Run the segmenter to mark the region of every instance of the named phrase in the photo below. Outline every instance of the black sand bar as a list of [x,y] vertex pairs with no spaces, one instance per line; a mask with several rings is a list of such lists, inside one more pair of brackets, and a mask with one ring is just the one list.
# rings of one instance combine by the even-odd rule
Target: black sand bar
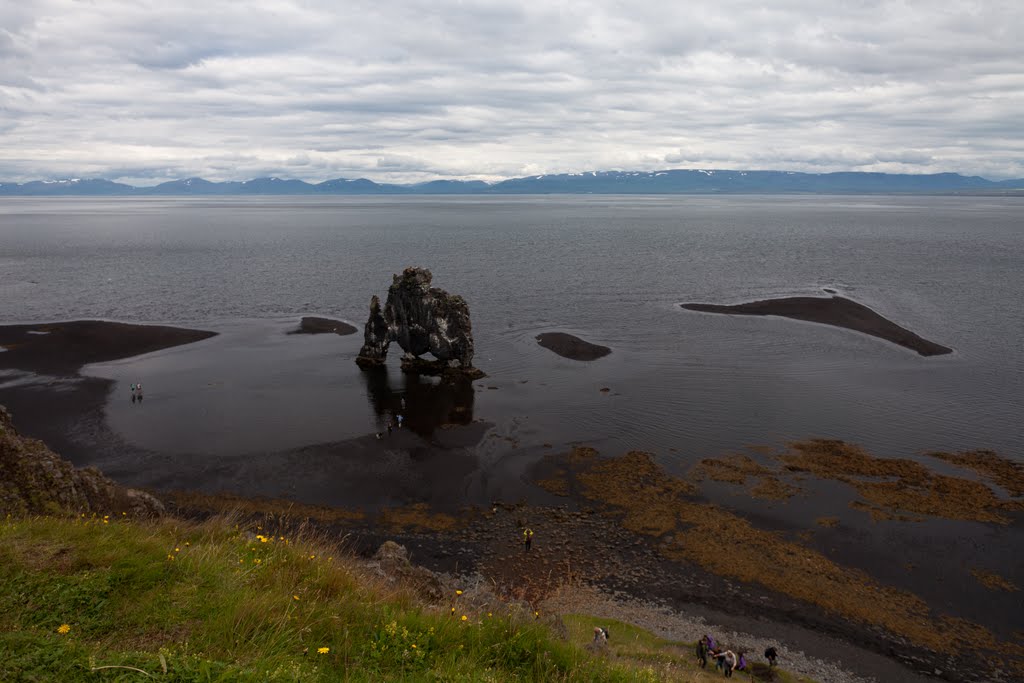
[[885,318],[866,306],[839,296],[829,298],[809,297],[794,297],[764,300],[734,305],[723,305],[694,303],[680,304],[682,308],[694,311],[735,315],[779,316],[844,328],[881,338],[914,351],[923,356],[932,356],[952,353],[952,349],[925,339]]

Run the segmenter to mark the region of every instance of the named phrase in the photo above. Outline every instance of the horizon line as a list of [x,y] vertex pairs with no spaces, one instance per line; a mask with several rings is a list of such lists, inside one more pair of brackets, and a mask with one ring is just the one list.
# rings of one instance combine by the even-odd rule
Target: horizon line
[[168,184],[197,180],[213,184],[245,184],[261,180],[302,183],[313,187],[336,181],[356,182],[363,181],[382,186],[412,187],[437,183],[483,184],[493,187],[509,181],[536,179],[551,177],[597,177],[603,174],[626,174],[638,176],[685,172],[710,174],[718,173],[761,174],[771,173],[788,175],[817,176],[850,175],[910,177],[956,176],[967,179],[977,178],[994,183],[1012,182],[1023,178],[992,179],[978,174],[966,175],[958,171],[942,171],[921,173],[847,170],[821,172],[793,171],[782,169],[760,168],[754,169],[732,168],[688,167],[651,170],[628,170],[612,169],[571,172],[545,173],[506,177],[499,180],[485,180],[469,177],[441,177],[428,180],[404,182],[374,180],[365,176],[352,177],[340,176],[317,180],[308,180],[297,177],[286,177],[279,175],[260,175],[243,179],[211,180],[202,176],[189,176],[162,180],[151,185],[138,185],[102,176],[72,175],[60,177],[52,176],[21,181],[0,180],[0,186],[22,186],[34,183],[56,184],[100,181],[123,185],[136,189],[151,189]]

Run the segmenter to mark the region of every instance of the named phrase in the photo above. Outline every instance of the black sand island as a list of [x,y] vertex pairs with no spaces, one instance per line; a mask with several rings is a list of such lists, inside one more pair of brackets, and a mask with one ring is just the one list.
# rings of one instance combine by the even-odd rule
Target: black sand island
[[592,361],[611,354],[611,348],[591,343],[570,334],[559,332],[551,332],[537,335],[536,339],[539,345],[565,358],[580,361]]
[[345,322],[328,318],[316,317],[303,317],[298,328],[287,333],[290,334],[317,334],[334,333],[343,336],[349,335],[357,332],[357,328]]
[[157,325],[133,324],[92,320],[0,326],[0,345],[5,351],[0,354],[0,368],[13,368],[38,373],[62,375],[76,374],[83,365],[118,360],[195,342],[215,336],[214,332]]
[[814,297],[793,297],[763,300],[733,305],[724,305],[693,303],[679,304],[682,308],[693,311],[734,315],[778,316],[839,327],[877,337],[914,351],[923,356],[948,355],[952,349],[925,339],[887,319],[863,304],[838,296],[828,298]]

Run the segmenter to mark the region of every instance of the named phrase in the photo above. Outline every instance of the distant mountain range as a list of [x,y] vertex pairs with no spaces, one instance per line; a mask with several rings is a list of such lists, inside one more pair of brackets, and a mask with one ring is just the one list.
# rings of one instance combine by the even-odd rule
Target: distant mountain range
[[101,179],[69,179],[0,184],[0,196],[198,196],[221,195],[367,195],[518,194],[732,194],[1003,194],[1024,195],[1024,179],[992,181],[979,177],[948,173],[922,175],[851,172],[817,174],[777,171],[700,170],[681,169],[647,172],[607,171],[521,177],[494,183],[479,181],[439,180],[408,185],[379,183],[366,179],[336,179],[313,184],[299,180],[268,177],[244,181],[213,182],[198,178],[170,181],[151,187],[137,187]]

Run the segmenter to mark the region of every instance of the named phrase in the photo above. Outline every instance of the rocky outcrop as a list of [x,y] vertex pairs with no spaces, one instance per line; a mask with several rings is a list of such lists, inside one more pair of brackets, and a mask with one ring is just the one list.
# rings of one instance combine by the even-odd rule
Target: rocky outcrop
[[78,469],[51,451],[40,441],[20,436],[14,428],[9,413],[0,405],[0,514],[43,514],[62,515],[84,513],[128,514],[134,517],[145,516],[158,516],[164,513],[164,505],[148,493],[119,486],[94,468]]
[[380,577],[392,582],[400,582],[411,587],[424,599],[432,603],[440,602],[449,592],[446,587],[442,576],[423,567],[411,564],[406,548],[393,541],[389,540],[382,544],[374,555],[371,566]]
[[[391,342],[396,341],[405,353],[402,360],[402,370],[424,374],[457,374],[477,378],[485,375],[472,365],[474,349],[468,304],[462,297],[431,286],[432,274],[425,268],[410,267],[394,277],[383,310],[377,296],[372,296],[369,317],[364,330],[364,344],[356,360],[357,364],[365,368],[383,365]],[[420,358],[425,353],[431,353],[436,360],[432,361]]]

